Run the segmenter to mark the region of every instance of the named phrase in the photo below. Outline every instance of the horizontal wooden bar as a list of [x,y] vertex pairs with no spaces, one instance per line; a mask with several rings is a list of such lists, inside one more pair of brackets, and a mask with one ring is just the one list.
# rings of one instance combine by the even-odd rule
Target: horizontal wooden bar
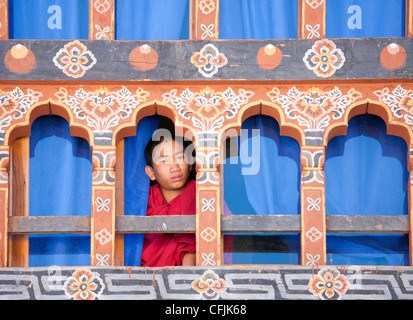
[[[409,224],[409,215],[326,215],[326,231],[329,233],[409,233],[410,229]],[[265,232],[278,233],[297,233],[301,232],[301,216],[297,215],[232,215],[232,216],[222,216],[222,231],[238,233],[242,232],[261,233]]]
[[[29,217],[9,217],[9,234],[27,234],[72,233],[87,233],[91,231],[90,216],[33,216]],[[123,233],[144,233],[146,232],[179,233],[195,232],[195,216],[155,216],[151,217],[141,216],[116,216],[116,232]]]
[[297,233],[301,232],[301,215],[229,215],[222,217],[221,228],[222,232],[229,233]]
[[409,224],[409,216],[407,215],[366,215],[327,215],[326,222],[326,228],[328,233],[409,233],[410,229]]
[[151,232],[155,233],[159,232],[166,233],[195,233],[195,216],[153,216],[149,217],[143,216],[129,216],[125,215],[123,216],[117,216],[115,226],[116,232],[123,233],[140,233]]
[[[200,41],[119,41],[81,40],[76,46],[83,49],[89,64],[80,66],[85,72],[81,78],[74,78],[69,72],[64,73],[62,69],[69,66],[71,61],[60,61],[63,52],[68,50],[65,46],[74,40],[0,40],[0,51],[5,62],[0,65],[1,80],[27,80],[118,81],[169,81],[192,80],[266,80],[270,81],[283,80],[287,81],[324,79],[322,74],[317,74],[305,63],[313,65],[310,60],[313,55],[320,56],[319,49],[313,49],[314,42],[306,39],[269,39],[265,40],[226,40]],[[413,42],[408,38],[401,37],[397,38],[364,38],[323,40],[328,42],[327,55],[337,54],[342,62],[328,79],[338,80],[359,79],[413,79],[413,64],[408,59],[397,68],[384,67],[381,63],[382,52],[386,53],[389,45],[397,44],[404,53],[397,56],[408,57],[413,50]],[[209,58],[201,56],[201,59],[207,59],[209,71],[204,72],[198,58],[209,46],[208,55],[213,54],[215,59],[221,60],[221,64],[217,67],[211,65]],[[279,58],[273,58],[271,49],[280,51]],[[18,55],[13,57],[11,48],[17,48]],[[269,68],[268,63],[275,59],[274,65]],[[396,58],[388,53],[390,61]],[[25,57],[20,57],[21,52],[27,53]]]
[[[383,215],[326,215],[326,228],[328,233],[406,233],[410,232],[408,215],[389,216]],[[221,218],[221,231],[225,233],[301,233],[301,215],[228,215]],[[30,217],[9,217],[9,234],[83,233],[87,233],[91,231],[90,216],[32,216]],[[115,231],[119,233],[194,233],[196,226],[195,216],[121,216],[116,217]]]
[[8,228],[10,234],[33,234],[78,233],[87,233],[91,231],[90,216],[79,215],[77,216],[47,216],[9,217],[9,224]]

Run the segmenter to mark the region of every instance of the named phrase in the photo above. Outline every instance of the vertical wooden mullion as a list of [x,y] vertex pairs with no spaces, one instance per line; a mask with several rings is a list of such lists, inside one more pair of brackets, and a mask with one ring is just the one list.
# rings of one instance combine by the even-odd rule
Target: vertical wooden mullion
[[408,198],[407,202],[409,218],[409,252],[409,265],[413,267],[413,211],[413,158],[412,154],[413,148],[412,140],[410,143],[409,150],[410,152],[408,158],[409,182],[408,180]]
[[[30,137],[17,138],[12,144],[11,149],[11,154],[10,173],[11,177],[10,184],[10,202],[11,214],[14,216],[29,216],[29,159]],[[26,235],[14,235],[9,238],[9,265],[12,267],[28,267],[29,263],[29,237]]]
[[[216,178],[220,176],[219,170],[214,164],[212,167],[207,164],[201,164],[197,175],[196,200],[197,209],[196,212],[196,266],[216,266],[221,264],[222,252],[221,228],[220,224],[221,214],[220,198],[221,194],[221,189],[218,180],[218,184],[209,179],[204,178],[213,174]],[[214,40],[219,38],[219,0],[190,0],[190,36],[191,40]],[[205,147],[198,146],[197,152],[205,153],[216,152],[217,148]],[[214,203],[213,205],[205,207],[205,202]]]
[[326,221],[325,198],[325,189],[324,168],[323,163],[313,160],[322,153],[324,159],[325,150],[324,146],[303,146],[301,152],[301,158],[303,163],[300,195],[301,199],[301,264],[309,266],[317,266],[326,264]]
[[0,267],[8,267],[8,225],[9,203],[9,196],[10,192],[9,183],[9,167],[10,151],[9,146],[5,145],[0,148]]
[[201,163],[197,164],[196,207],[196,266],[217,266],[221,265],[222,254],[221,227],[220,223],[221,219],[221,190],[220,183],[221,179],[219,169],[215,162],[217,154],[218,148],[214,147],[197,147],[197,154],[205,154],[205,159],[209,159],[207,163]]
[[1,21],[0,30],[0,40],[5,40],[9,39],[9,23],[8,4],[8,0],[0,0],[0,23]]
[[[408,186],[408,202],[409,222],[410,229],[409,236],[409,265],[413,267],[413,231],[412,233],[413,227],[413,168],[410,168],[409,182]],[[410,158],[410,162],[411,164],[413,160],[411,156]],[[413,146],[412,147],[411,145],[410,150],[412,150]]]
[[322,1],[322,2],[314,0],[310,1],[302,0],[298,0],[298,38],[303,39],[315,40],[325,38],[326,36],[326,4],[327,0]]
[[115,0],[89,0],[89,40],[115,40]]
[[91,265],[96,266],[113,266],[115,263],[115,229],[116,203],[115,194],[116,194],[114,158],[116,155],[116,147],[110,146],[93,146],[93,162],[92,203],[91,230]]
[[[116,175],[115,188],[116,196],[115,194],[116,208],[116,215],[124,215],[124,138],[117,143],[116,152]],[[115,234],[115,252],[114,261],[115,265],[120,266],[124,265],[124,234]]]
[[405,37],[413,37],[413,0],[406,0],[405,5],[405,17],[406,15],[405,22]]
[[211,40],[219,38],[219,0],[211,0],[207,1],[203,0],[191,0],[190,5],[190,36],[191,40]]

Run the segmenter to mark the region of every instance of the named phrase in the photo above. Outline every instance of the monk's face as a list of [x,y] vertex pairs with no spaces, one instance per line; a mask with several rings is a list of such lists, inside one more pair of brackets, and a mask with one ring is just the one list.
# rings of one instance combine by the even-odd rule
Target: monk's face
[[183,190],[189,177],[191,167],[185,159],[184,148],[182,144],[174,140],[170,140],[158,144],[154,149],[152,155],[152,167],[149,167],[147,173],[151,180],[156,180],[163,190]]

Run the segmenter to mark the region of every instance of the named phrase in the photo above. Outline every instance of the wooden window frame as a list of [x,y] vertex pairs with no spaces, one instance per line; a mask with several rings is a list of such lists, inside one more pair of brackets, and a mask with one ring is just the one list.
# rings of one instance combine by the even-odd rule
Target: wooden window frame
[[[9,189],[11,194],[9,211],[13,214],[8,217],[9,247],[9,267],[28,267],[28,235],[43,233],[91,233],[91,227],[90,216],[61,216],[57,217],[45,216],[29,217],[28,211],[28,137],[15,139],[10,149],[10,170]],[[197,232],[196,217],[146,217],[124,216],[122,211],[123,195],[122,183],[123,167],[118,163],[116,172],[117,176],[116,191],[116,223],[115,230],[117,235],[115,255],[116,265],[123,265],[123,250],[121,235],[128,233],[163,232],[177,233],[184,232]],[[410,224],[409,215],[401,216],[371,215],[367,216],[339,215],[325,215],[326,233],[399,233],[406,234],[410,232]],[[236,215],[226,216],[222,215],[220,221],[220,233],[227,233],[302,233],[303,227],[301,215],[294,216],[288,215],[266,216],[246,215]],[[217,4],[216,10],[207,17],[202,14],[199,4],[201,0],[191,0],[190,17],[190,40],[202,40],[202,35],[202,25],[215,24],[213,36],[203,40],[209,40],[218,39],[218,27],[219,0],[215,0]],[[299,4],[298,21],[299,38],[306,39],[307,35],[304,27],[315,15],[320,21],[320,38],[325,38],[325,0],[314,16],[307,13],[305,0],[297,0]],[[406,37],[413,37],[413,0],[406,0]],[[97,16],[91,9],[89,25],[94,26],[97,21],[107,21],[114,27],[114,5],[105,17]],[[3,26],[8,26],[8,0],[0,0],[0,16]],[[123,154],[123,142],[118,142],[116,155],[121,158]],[[0,38],[8,39],[8,28],[2,27],[0,31]],[[89,32],[89,40],[95,40],[96,36],[90,26]],[[108,37],[114,40],[114,31]],[[93,0],[90,0],[90,6],[93,7]],[[113,5],[115,0],[110,0]]]

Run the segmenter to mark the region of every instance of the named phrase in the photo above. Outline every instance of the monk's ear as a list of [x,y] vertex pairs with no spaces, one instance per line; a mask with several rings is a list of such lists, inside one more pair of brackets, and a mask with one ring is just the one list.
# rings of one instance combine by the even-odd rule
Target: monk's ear
[[152,167],[148,165],[146,166],[145,167],[145,172],[152,181],[156,180],[154,171]]

